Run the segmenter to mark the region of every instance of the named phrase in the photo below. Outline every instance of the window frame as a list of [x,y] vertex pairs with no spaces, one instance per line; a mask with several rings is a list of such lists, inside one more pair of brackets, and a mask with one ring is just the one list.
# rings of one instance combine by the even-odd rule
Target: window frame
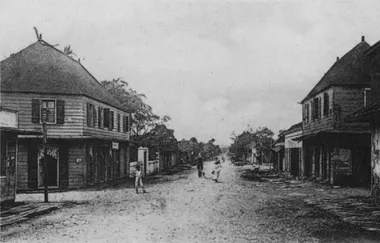
[[57,99],[41,99],[40,102],[40,124],[43,124],[44,122],[43,122],[42,118],[43,116],[43,112],[42,112],[44,108],[42,108],[42,106],[43,102],[54,101],[54,122],[48,122],[46,121],[45,123],[48,124],[57,124]]

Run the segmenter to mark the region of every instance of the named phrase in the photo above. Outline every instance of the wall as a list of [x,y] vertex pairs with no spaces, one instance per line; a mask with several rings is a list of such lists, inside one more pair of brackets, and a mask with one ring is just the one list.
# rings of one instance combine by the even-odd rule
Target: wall
[[[86,97],[81,100],[81,110],[83,110],[82,115],[82,120],[81,118],[83,129],[83,135],[99,137],[107,139],[112,139],[123,140],[128,141],[130,137],[130,132],[128,131],[127,133],[123,132],[123,116],[128,116],[129,114],[123,111],[117,109],[105,104]],[[108,108],[114,112],[114,117],[113,121],[114,127],[111,131],[109,128],[99,127],[98,124],[98,107],[104,108]],[[95,126],[91,127],[87,125],[87,103],[92,103],[95,107],[96,113],[96,119]],[[121,114],[120,125],[120,131],[117,131],[117,114]]]
[[380,197],[380,124],[380,116],[378,115],[379,116],[373,118],[372,125],[372,137],[371,141],[372,141],[371,145],[372,175],[371,192],[373,196],[375,196]]
[[[302,110],[300,111],[304,112],[304,104],[309,104],[309,117],[308,122],[303,121],[303,134],[309,134],[323,130],[328,130],[332,129],[333,125],[333,100],[334,92],[333,88],[331,88],[327,90],[318,94],[307,100],[302,104]],[[313,120],[311,117],[311,101],[315,98],[321,98],[321,118],[319,119]],[[329,111],[327,116],[323,116],[324,105],[323,98],[325,92],[329,95]]]
[[[32,99],[40,99],[63,100],[65,101],[65,115],[64,124],[47,124],[47,132],[48,136],[80,136],[84,135],[97,137],[112,140],[112,139],[128,141],[129,139],[130,133],[123,132],[123,121],[121,117],[120,132],[117,131],[117,114],[124,116],[129,114],[110,106],[87,97],[72,95],[50,94],[20,93],[11,93],[1,92],[1,102],[2,108],[18,111],[19,129],[24,130],[42,132],[42,125],[37,123],[32,123]],[[96,120],[94,128],[87,125],[87,103],[95,104],[96,112],[98,111],[98,107],[107,108],[114,112],[114,129],[110,130],[107,128],[98,128],[98,123]]]
[[345,117],[364,107],[364,87],[334,87],[334,104],[339,105],[341,110],[340,115],[340,121],[339,130],[349,130],[351,131],[356,130],[360,131],[367,130],[369,133],[369,123],[351,122],[346,122]]
[[19,129],[24,130],[42,132],[42,125],[37,123],[32,123],[32,99],[40,99],[65,100],[65,117],[64,124],[48,124],[48,135],[67,135],[65,136],[82,135],[83,133],[83,126],[82,126],[84,118],[83,115],[83,111],[81,97],[77,96],[65,95],[60,95],[38,94],[16,93],[7,93],[1,92],[1,104],[3,108],[11,109],[18,111]]

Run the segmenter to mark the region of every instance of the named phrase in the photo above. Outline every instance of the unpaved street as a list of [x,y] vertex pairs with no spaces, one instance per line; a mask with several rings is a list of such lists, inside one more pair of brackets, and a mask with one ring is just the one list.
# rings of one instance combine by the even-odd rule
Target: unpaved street
[[[67,206],[48,215],[38,217],[17,225],[9,226],[2,230],[2,240],[8,242],[194,242],[354,242],[376,242],[375,237],[367,235],[338,222],[332,217],[327,216],[305,206],[297,197],[289,198],[281,194],[279,186],[268,183],[262,183],[240,179],[241,167],[235,167],[228,162],[224,163],[219,183],[197,177],[195,168],[170,177],[165,180],[146,185],[148,194],[136,194],[132,188],[123,187],[98,191],[67,192],[55,195],[51,194],[51,201],[70,201]],[[205,163],[206,174],[210,174],[213,163]],[[43,195],[22,195],[27,199],[35,199]]]

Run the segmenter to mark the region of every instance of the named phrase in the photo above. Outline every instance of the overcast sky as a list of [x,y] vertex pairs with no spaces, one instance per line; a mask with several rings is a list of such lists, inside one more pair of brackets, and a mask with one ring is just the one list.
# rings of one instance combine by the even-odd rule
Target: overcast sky
[[204,1],[152,1],[148,0],[130,1],[122,0],[92,1],[10,1],[0,0],[0,58],[3,59],[36,41],[33,25],[37,27],[46,42],[58,45],[59,50],[70,44],[82,64],[99,80],[123,77],[134,89],[147,95],[147,101],[158,115],[169,115],[172,119],[169,124],[178,139],[196,137],[203,142],[215,138],[217,144],[229,144],[231,132],[240,133],[249,126],[253,128],[266,126],[276,132],[301,121],[301,106],[297,103],[303,99],[337,58],[360,42],[361,36],[365,35],[367,42],[371,45],[380,40],[380,1],[226,1],[220,0]]

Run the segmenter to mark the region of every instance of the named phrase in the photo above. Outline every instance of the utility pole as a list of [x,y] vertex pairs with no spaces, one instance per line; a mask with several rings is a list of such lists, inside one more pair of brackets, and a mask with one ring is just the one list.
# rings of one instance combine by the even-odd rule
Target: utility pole
[[44,179],[44,202],[47,203],[48,201],[48,172],[47,167],[48,169],[47,160],[47,130],[46,123],[44,120],[43,125],[43,144],[44,164],[44,168],[43,172],[44,176],[43,181]]

